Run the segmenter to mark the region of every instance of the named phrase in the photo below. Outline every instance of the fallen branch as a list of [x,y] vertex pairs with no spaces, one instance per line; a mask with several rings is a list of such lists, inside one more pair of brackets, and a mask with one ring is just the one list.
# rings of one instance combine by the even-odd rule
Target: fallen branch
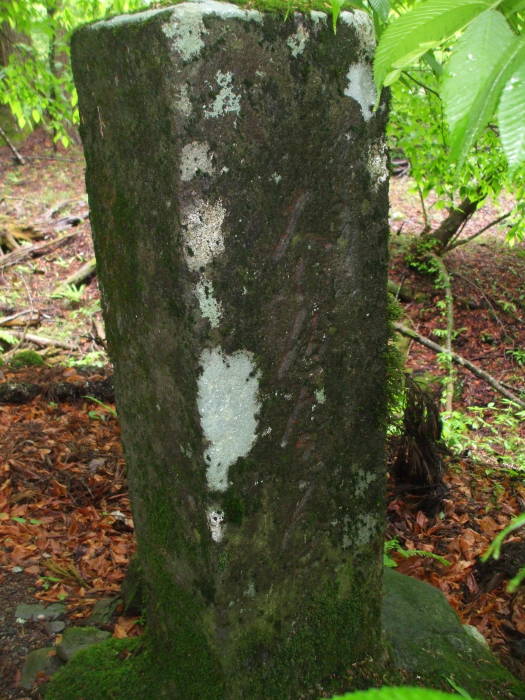
[[10,329],[9,332],[13,336],[21,338],[34,344],[43,347],[58,347],[70,350],[74,350],[78,348],[74,344],[55,339],[27,333]]
[[[497,391],[522,408],[525,408],[525,402],[518,397],[512,392],[506,388],[492,376],[468,360],[459,355],[455,352],[450,352],[450,358],[459,365],[464,367],[484,381]],[[401,334],[416,341],[437,353],[442,353],[449,354],[446,349],[426,337],[421,335],[415,331],[406,327],[399,323],[394,322],[393,327]]]
[[44,255],[49,253],[68,242],[73,238],[78,235],[79,231],[73,231],[58,238],[50,241],[29,246],[24,246],[0,258],[0,270],[19,263],[29,257],[34,257]]
[[13,154],[17,162],[21,165],[25,165],[26,161],[16,148],[9,138],[4,130],[0,126],[0,134]]
[[59,291],[62,287],[66,287],[69,285],[74,285],[76,286],[89,279],[96,271],[96,259],[93,257],[76,271],[70,275],[63,281],[59,284],[55,291]]
[[28,309],[23,311],[22,311],[0,318],[0,326],[4,327],[19,326],[34,326],[40,324],[40,316],[39,312],[32,309]]

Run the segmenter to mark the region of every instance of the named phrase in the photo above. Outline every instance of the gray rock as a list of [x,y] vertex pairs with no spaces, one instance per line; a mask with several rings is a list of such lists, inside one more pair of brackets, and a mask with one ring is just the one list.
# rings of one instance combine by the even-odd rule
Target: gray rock
[[44,674],[49,677],[61,667],[63,663],[58,657],[55,648],[51,647],[40,648],[29,653],[24,664],[21,675],[20,686],[25,689],[31,689],[35,683],[39,674]]
[[48,606],[37,604],[21,604],[16,607],[15,613],[15,617],[24,620],[55,620],[65,614],[66,610],[66,605],[59,603],[55,603]]
[[117,596],[112,598],[105,598],[98,601],[95,605],[91,614],[86,618],[85,623],[88,626],[93,626],[97,627],[109,624],[111,623],[117,606],[119,605],[120,600]]
[[48,633],[52,635],[56,634],[63,631],[65,627],[65,622],[60,620],[56,620],[52,621],[48,621],[45,626]]
[[499,663],[486,647],[465,628],[441,591],[430,585],[385,567],[384,576],[384,595],[382,616],[384,632],[390,647],[391,657],[396,667],[439,681],[449,678],[479,699],[498,697],[505,698],[525,698],[525,684],[518,681]]
[[109,632],[103,631],[93,627],[70,627],[65,630],[62,640],[56,647],[57,655],[64,661],[68,661],[79,651],[93,645],[103,641],[111,636]]

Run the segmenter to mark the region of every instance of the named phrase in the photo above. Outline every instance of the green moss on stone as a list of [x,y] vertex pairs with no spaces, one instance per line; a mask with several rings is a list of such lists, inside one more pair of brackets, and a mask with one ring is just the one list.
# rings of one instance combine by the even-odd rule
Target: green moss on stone
[[22,350],[14,354],[10,362],[11,367],[15,368],[19,368],[29,366],[42,366],[46,364],[43,359],[39,353],[33,350]]

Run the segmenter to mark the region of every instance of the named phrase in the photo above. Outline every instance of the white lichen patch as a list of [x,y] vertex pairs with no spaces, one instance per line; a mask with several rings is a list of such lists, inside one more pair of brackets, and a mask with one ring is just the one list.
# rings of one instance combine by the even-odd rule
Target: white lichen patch
[[180,172],[181,180],[185,181],[189,181],[197,174],[213,174],[214,170],[211,153],[207,142],[199,142],[193,141],[183,147],[181,155]]
[[203,15],[214,15],[226,19],[238,19],[246,21],[255,21],[262,24],[262,15],[259,11],[253,10],[243,10],[238,6],[231,3],[221,2],[214,0],[192,0],[192,4],[198,5],[201,10]]
[[367,160],[368,169],[371,177],[373,190],[376,190],[382,183],[386,182],[388,178],[387,157],[386,146],[384,140],[371,143],[368,149]]
[[272,172],[271,179],[277,184],[279,184],[282,179],[282,176],[276,172],[274,172],[273,174]]
[[296,58],[304,52],[305,48],[310,36],[306,26],[300,25],[297,31],[288,38],[286,42],[291,51],[293,57]]
[[368,488],[377,478],[377,474],[371,472],[367,472],[363,470],[359,470],[356,477],[356,481],[355,488],[354,492],[356,497],[362,497],[366,492]]
[[208,525],[210,529],[212,539],[218,543],[222,541],[224,534],[224,512],[221,510],[210,508],[207,512]]
[[204,46],[202,35],[207,32],[203,22],[203,13],[201,9],[198,5],[186,4],[174,9],[170,17],[170,21],[165,23],[162,27],[162,31],[171,42],[172,49],[176,51],[185,61],[189,61],[199,56]]
[[326,24],[327,20],[327,15],[325,12],[313,10],[310,12],[310,16],[314,25],[325,24]]
[[202,350],[200,361],[202,372],[198,380],[197,402],[203,433],[208,445],[205,452],[207,485],[211,491],[225,491],[228,487],[228,469],[239,458],[247,455],[256,441],[257,417],[260,406],[258,397],[259,377],[252,352],[240,351],[227,355],[218,348]]
[[203,20],[205,16],[213,15],[226,19],[237,19],[248,21],[262,22],[262,16],[260,12],[252,10],[244,10],[232,4],[206,0],[198,1],[188,2],[175,6],[169,15],[169,19],[162,27],[163,32],[170,40],[172,48],[186,61],[193,60],[199,56],[204,46],[203,36],[207,33]]
[[211,106],[204,110],[204,116],[211,118],[215,118],[231,112],[238,115],[241,109],[240,100],[240,96],[235,93],[233,89],[233,74],[229,72],[224,73],[219,70],[216,75],[216,81],[220,88]]
[[359,103],[364,120],[369,121],[373,114],[373,109],[376,99],[376,89],[374,83],[370,65],[366,63],[355,63],[350,66],[346,77],[347,81],[347,86],[344,90],[345,95],[355,100]]
[[197,283],[195,288],[195,292],[199,305],[202,316],[208,319],[212,328],[215,328],[219,326],[222,315],[222,306],[219,301],[217,301],[214,295],[213,285],[211,281],[204,278]]
[[315,390],[314,395],[314,396],[317,403],[323,405],[326,401],[326,396],[324,388],[322,388]]
[[190,270],[197,271],[212,261],[214,257],[222,253],[225,248],[222,227],[226,212],[220,200],[214,204],[198,199],[183,208],[182,215],[183,232],[185,247],[184,251],[186,262]]
[[188,86],[187,84],[182,84],[180,89],[174,100],[174,106],[181,116],[186,117],[190,117],[192,110],[192,106]]
[[359,515],[355,524],[354,523],[355,531],[355,538],[354,543],[357,548],[366,547],[370,542],[377,533],[377,528],[378,526],[376,518],[369,513]]
[[366,12],[357,10],[351,11],[343,11],[340,15],[340,21],[355,28],[357,37],[360,42],[361,53],[366,57],[371,58],[375,50],[376,42],[375,32],[372,19]]

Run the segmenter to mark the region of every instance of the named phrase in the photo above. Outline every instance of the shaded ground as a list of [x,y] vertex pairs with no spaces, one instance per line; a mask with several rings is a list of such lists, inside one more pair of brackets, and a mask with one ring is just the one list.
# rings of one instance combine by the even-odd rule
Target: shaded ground
[[[68,607],[68,624],[87,617],[97,600],[117,592],[133,548],[132,522],[125,487],[124,463],[112,404],[101,404],[87,398],[60,404],[44,392],[28,403],[0,405],[0,618],[1,698],[39,697],[37,688],[30,692],[17,687],[22,659],[29,650],[53,643],[57,637],[42,621],[17,623],[14,610],[20,602],[64,600]],[[462,370],[458,372],[455,409],[463,415],[469,406],[495,406],[449,426],[459,456],[447,457],[449,490],[437,515],[431,518],[418,509],[417,499],[392,490],[389,508],[389,537],[406,550],[420,549],[446,557],[449,567],[432,558],[393,555],[402,571],[426,580],[442,589],[465,622],[476,626],[515,674],[525,679],[525,587],[512,594],[505,591],[506,582],[525,561],[524,543],[517,532],[504,563],[481,568],[476,558],[512,517],[525,509],[525,444],[521,437],[523,416],[499,411],[499,399],[485,383]],[[0,333],[15,329],[23,336],[9,339],[20,347],[3,343],[8,358],[21,348],[34,347],[45,361],[45,367],[0,368],[0,381],[26,381],[50,387],[58,382],[74,385],[84,380],[75,365],[105,365],[106,359],[100,331],[100,311],[95,277],[80,292],[71,289],[53,297],[62,280],[80,268],[92,255],[80,151],[56,154],[38,133],[20,149],[28,159],[28,166],[15,166],[7,149],[0,149],[0,237],[4,231],[41,236],[27,244],[51,241],[68,234],[75,234],[45,256],[28,257],[16,265],[4,265],[8,250],[0,258],[0,317],[28,310],[19,326],[0,325]],[[504,248],[501,229],[452,253],[445,260],[454,280],[456,350],[517,391],[525,390],[525,324],[525,247]],[[439,329],[446,327],[440,306],[443,296],[430,278],[409,270],[404,261],[410,234],[414,235],[423,225],[415,196],[408,193],[407,180],[394,180],[392,188],[393,231],[404,221],[402,235],[393,235],[391,275],[411,290],[413,301],[402,305],[416,330],[440,342]],[[443,371],[433,353],[414,343],[409,348],[409,366],[439,394]],[[137,619],[119,616],[111,628],[118,637],[138,632]],[[27,333],[72,345],[72,349],[28,343]],[[495,207],[481,213],[473,226],[481,227],[500,213]],[[88,374],[96,380],[105,377],[104,369],[91,369]]]

